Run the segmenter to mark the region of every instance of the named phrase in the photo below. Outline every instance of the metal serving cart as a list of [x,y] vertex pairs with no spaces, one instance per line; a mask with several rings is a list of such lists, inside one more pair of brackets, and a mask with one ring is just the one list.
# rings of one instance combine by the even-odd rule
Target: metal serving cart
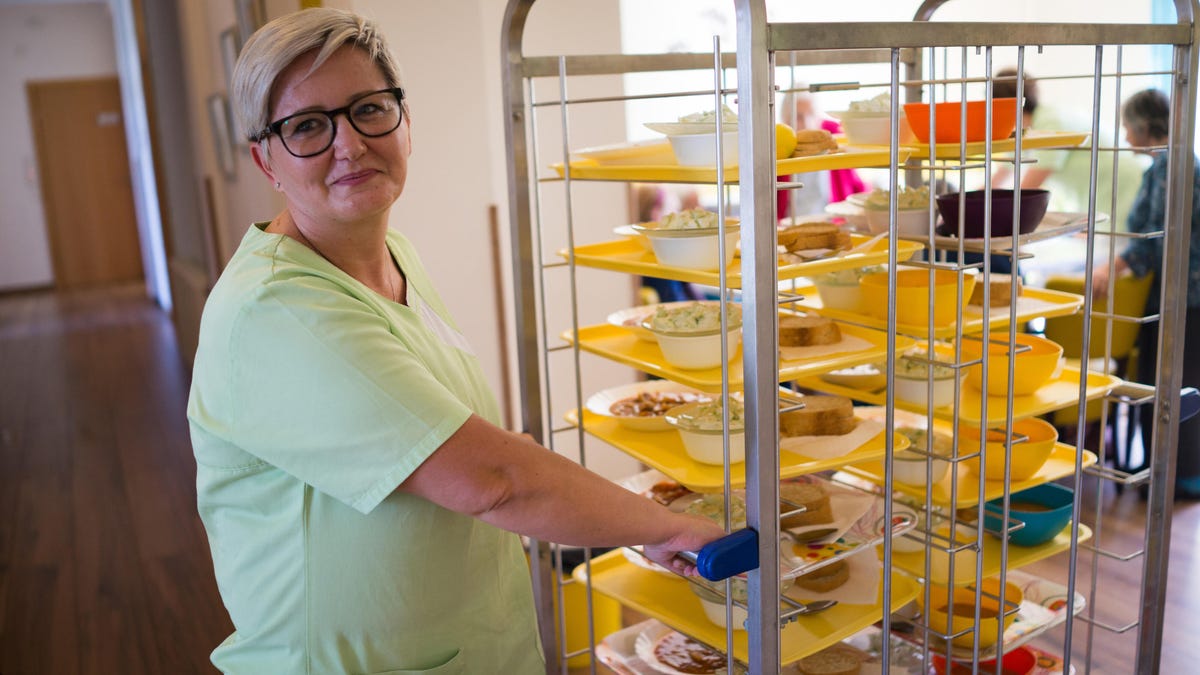
[[[725,629],[704,617],[686,582],[639,563],[636,552],[586,553],[576,568],[564,565],[562,548],[531,540],[532,573],[549,673],[580,669],[643,672],[629,627],[618,644],[595,625],[597,597],[610,599],[723,652],[732,671],[797,673],[795,663],[854,635],[887,672],[930,672],[953,660],[965,672],[1003,672],[1002,654],[1037,638],[1062,671],[1157,673],[1162,645],[1177,423],[1195,407],[1194,392],[1180,392],[1185,293],[1164,292],[1158,315],[1119,313],[1109,299],[1021,287],[1011,278],[1007,304],[990,308],[995,260],[1036,261],[1035,243],[1062,237],[1081,242],[1078,265],[1087,289],[1095,269],[1133,238],[1162,238],[1164,253],[1158,282],[1164,290],[1186,287],[1196,95],[1196,2],[1175,0],[1176,21],[1156,24],[936,21],[944,0],[926,0],[908,22],[770,22],[764,0],[736,0],[736,49],[725,50],[715,37],[712,53],[526,56],[522,39],[533,0],[509,0],[503,26],[504,94],[518,354],[524,430],[554,450],[568,438],[586,465],[589,443],[605,441],[661,473],[625,485],[643,491],[655,480],[676,481],[684,491],[715,493],[728,514],[743,496],[752,570],[744,574],[745,599],[724,581],[712,587],[725,599]],[[574,200],[589,184],[616,182],[715,184],[718,214],[727,215],[736,196],[740,251],[711,271],[665,267],[632,236],[601,242],[576,242]],[[716,298],[741,302],[741,345],[721,339],[722,365],[700,370],[674,367],[627,325],[581,325],[575,299],[580,270],[704,283]],[[1031,234],[1018,232],[1019,206],[1006,236],[967,237],[963,221],[941,223],[932,198],[916,235],[900,230],[897,193],[923,185],[937,195],[1007,167],[1017,179],[1046,152],[1086,153],[1090,178],[1087,209],[1044,219]],[[729,462],[736,435],[725,410],[722,466],[701,465],[687,458],[673,432],[632,432],[589,406],[584,360],[603,359],[707,392],[720,401],[739,390],[744,403],[745,462]],[[693,97],[701,110],[736,102],[738,151],[706,167],[681,167],[647,144],[631,144],[613,157],[577,155],[570,128],[576,111],[654,97]],[[776,191],[805,189],[788,175],[852,167],[877,168],[889,187],[885,236],[851,232],[850,253],[780,258]],[[1132,161],[1130,150],[1099,139],[1120,134],[1120,100],[1148,81],[1159,82],[1171,101],[1169,180],[1165,231],[1132,234],[1105,217],[1117,203],[1096,203],[1101,167]],[[776,159],[775,99],[778,93],[837,89],[890,94],[887,145],[859,146],[845,142],[833,155]],[[993,86],[1006,77],[1022,97],[1027,65],[1056,50],[1084,51],[1092,67],[1042,82],[1083,87],[1090,128],[1075,131],[1016,129],[999,137]],[[815,457],[780,437],[779,413],[805,407],[803,392],[839,394],[869,405],[881,432],[847,452]],[[869,505],[838,539],[807,546],[781,529],[780,481],[817,482]],[[1064,315],[1083,318],[1078,356],[1031,394],[1015,393],[1024,327]],[[1097,408],[1102,429],[1126,418],[1115,411],[1145,405],[1155,406],[1154,442],[1147,468],[1111,467],[1112,443],[1085,447],[1085,428]],[[874,596],[809,614],[803,595],[777,592],[784,578],[853,559]],[[828,356],[780,355],[780,312],[829,316],[857,341],[853,353]],[[883,264],[887,298],[872,309],[823,306],[809,281],[821,273]],[[1072,519],[1048,540],[1028,547],[1009,540],[1027,526],[1013,509],[1024,491],[1050,483],[1067,487]],[[1159,325],[1159,370],[1153,387],[1118,378],[1109,358],[1114,329],[1155,322]],[[1141,548],[1115,551],[1105,546],[1104,486],[1150,486]],[[620,90],[571,96],[572,84],[597,77],[698,70],[711,72],[712,88],[632,96]],[[1034,440],[1019,423],[1073,407],[1076,431],[1056,440],[1049,460],[1031,477],[1014,478],[1014,456]],[[901,102],[938,103],[981,100],[985,139],[967,141],[968,113],[933,108],[926,143],[906,140]],[[901,267],[931,283],[946,275],[952,297],[964,299],[978,278],[987,311],[952,300],[949,316],[940,316],[937,296],[926,292],[921,320],[911,320],[911,302],[901,297]],[[943,459],[931,445],[909,447],[923,461],[928,487],[897,481],[896,455],[913,441],[894,431],[910,424],[945,433],[954,449]],[[1100,592],[1113,563],[1142,578],[1139,598],[1116,608]],[[926,400],[896,396],[897,366],[902,357],[925,366]],[[911,606],[935,607],[939,593],[965,598],[967,626],[940,624]],[[887,386],[861,390],[827,373],[876,362]],[[955,373],[951,404],[933,406],[934,365]],[[1126,64],[1126,54],[1153,46],[1170,52],[1164,69]],[[1098,646],[1112,634],[1136,642],[1123,663],[1107,661]],[[823,82],[822,67],[861,63],[864,77],[852,82]],[[1004,630],[997,645],[985,645],[991,605],[1022,630]],[[1050,560],[1061,578],[1041,585],[1021,568]],[[992,445],[1004,456],[998,470],[969,470]],[[581,643],[570,644],[567,611],[585,617]],[[943,140],[937,114],[949,120],[964,140]],[[982,335],[992,343],[975,354],[962,346]],[[985,219],[996,209],[993,189],[984,187]],[[566,591],[576,584],[586,590],[570,611]],[[1000,60],[1016,65],[1016,76],[997,76]],[[613,292],[613,310],[629,303],[629,294]],[[723,336],[733,327],[729,308],[721,314]],[[934,479],[940,460],[951,465],[946,479]],[[979,387],[960,375],[983,370]],[[570,393],[564,410],[550,390]],[[565,294],[565,313],[547,305]],[[1014,603],[1011,582],[1026,584]],[[732,618],[745,611],[744,633]],[[964,436],[963,426],[991,430]]]

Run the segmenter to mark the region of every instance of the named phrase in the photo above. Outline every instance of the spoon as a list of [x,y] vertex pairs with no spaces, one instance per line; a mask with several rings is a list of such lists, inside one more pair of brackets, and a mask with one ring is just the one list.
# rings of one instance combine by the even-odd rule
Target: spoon
[[784,612],[785,621],[797,617],[817,613],[828,609],[838,604],[837,600],[820,600],[804,603],[785,597],[783,601],[794,608]]

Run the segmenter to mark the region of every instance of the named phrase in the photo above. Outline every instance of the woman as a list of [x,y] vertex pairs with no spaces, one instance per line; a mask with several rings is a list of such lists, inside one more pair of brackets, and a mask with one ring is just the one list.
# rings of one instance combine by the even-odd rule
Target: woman
[[254,161],[287,204],[271,222],[253,224],[214,288],[204,311],[188,412],[198,469],[198,507],[210,540],[218,584],[236,630],[211,656],[224,673],[544,672],[524,551],[516,533],[576,546],[644,545],[649,557],[686,575],[695,571],[674,556],[722,536],[724,531],[702,518],[672,513],[497,425],[498,409],[466,339],[457,331],[407,239],[388,228],[388,213],[404,188],[412,131],[396,64],[375,24],[338,9],[309,9],[274,20],[247,41],[235,70],[232,93],[239,128],[247,129]]
[[[1159,90],[1147,89],[1134,94],[1122,105],[1122,122],[1127,143],[1152,155],[1152,163],[1145,173],[1128,218],[1128,229],[1132,234],[1167,230],[1166,215],[1168,152],[1160,149],[1168,143],[1170,107],[1167,97]],[[1191,228],[1186,287],[1172,290],[1186,293],[1186,328],[1184,336],[1183,386],[1200,386],[1200,166],[1193,166]],[[1200,498],[1200,418],[1195,417],[1179,426],[1176,471],[1176,497],[1190,499]],[[1139,277],[1157,273],[1163,262],[1163,238],[1132,238],[1126,249],[1112,262],[1111,271],[1116,274],[1131,273]],[[1158,323],[1147,323],[1139,331],[1137,375],[1141,382],[1154,386],[1157,373]],[[1093,273],[1093,296],[1099,299],[1107,295],[1110,277],[1110,266],[1098,265]],[[1149,434],[1153,427],[1153,405],[1142,406],[1141,425],[1146,448],[1151,447]],[[1160,311],[1160,283],[1152,285],[1145,312],[1147,316]]]

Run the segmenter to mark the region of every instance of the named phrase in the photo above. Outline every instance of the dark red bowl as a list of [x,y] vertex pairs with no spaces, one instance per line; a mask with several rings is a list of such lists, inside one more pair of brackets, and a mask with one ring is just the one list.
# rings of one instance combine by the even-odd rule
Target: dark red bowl
[[[1002,675],[1029,675],[1037,667],[1037,656],[1032,651],[1025,647],[1019,647],[1001,656]],[[936,675],[950,675],[969,674],[973,672],[972,668],[967,665],[956,663],[947,671],[945,657],[941,654],[932,651],[932,660]],[[979,673],[995,673],[995,659],[979,662]]]
[[[1022,189],[1020,195],[1019,234],[1027,234],[1035,230],[1044,216],[1048,207],[1049,191],[1044,189]],[[1010,189],[992,189],[991,237],[1011,236],[1015,191]],[[984,218],[985,190],[973,190],[965,193],[964,228],[963,236],[967,238],[982,238],[988,228]],[[937,207],[944,225],[938,230],[952,236],[957,236],[959,218],[960,192],[939,195],[936,199]]]

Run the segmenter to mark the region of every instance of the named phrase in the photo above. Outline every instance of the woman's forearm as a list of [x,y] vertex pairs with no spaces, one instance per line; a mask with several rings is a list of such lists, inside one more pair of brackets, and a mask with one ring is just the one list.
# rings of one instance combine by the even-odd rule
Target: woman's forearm
[[471,515],[484,521],[513,532],[563,544],[586,546],[611,546],[640,544],[678,546],[677,550],[694,550],[725,532],[704,518],[674,513],[654,502],[631,492],[522,436],[498,428],[473,415],[454,436],[433,454],[401,487],[404,491],[420,495],[448,509]]

